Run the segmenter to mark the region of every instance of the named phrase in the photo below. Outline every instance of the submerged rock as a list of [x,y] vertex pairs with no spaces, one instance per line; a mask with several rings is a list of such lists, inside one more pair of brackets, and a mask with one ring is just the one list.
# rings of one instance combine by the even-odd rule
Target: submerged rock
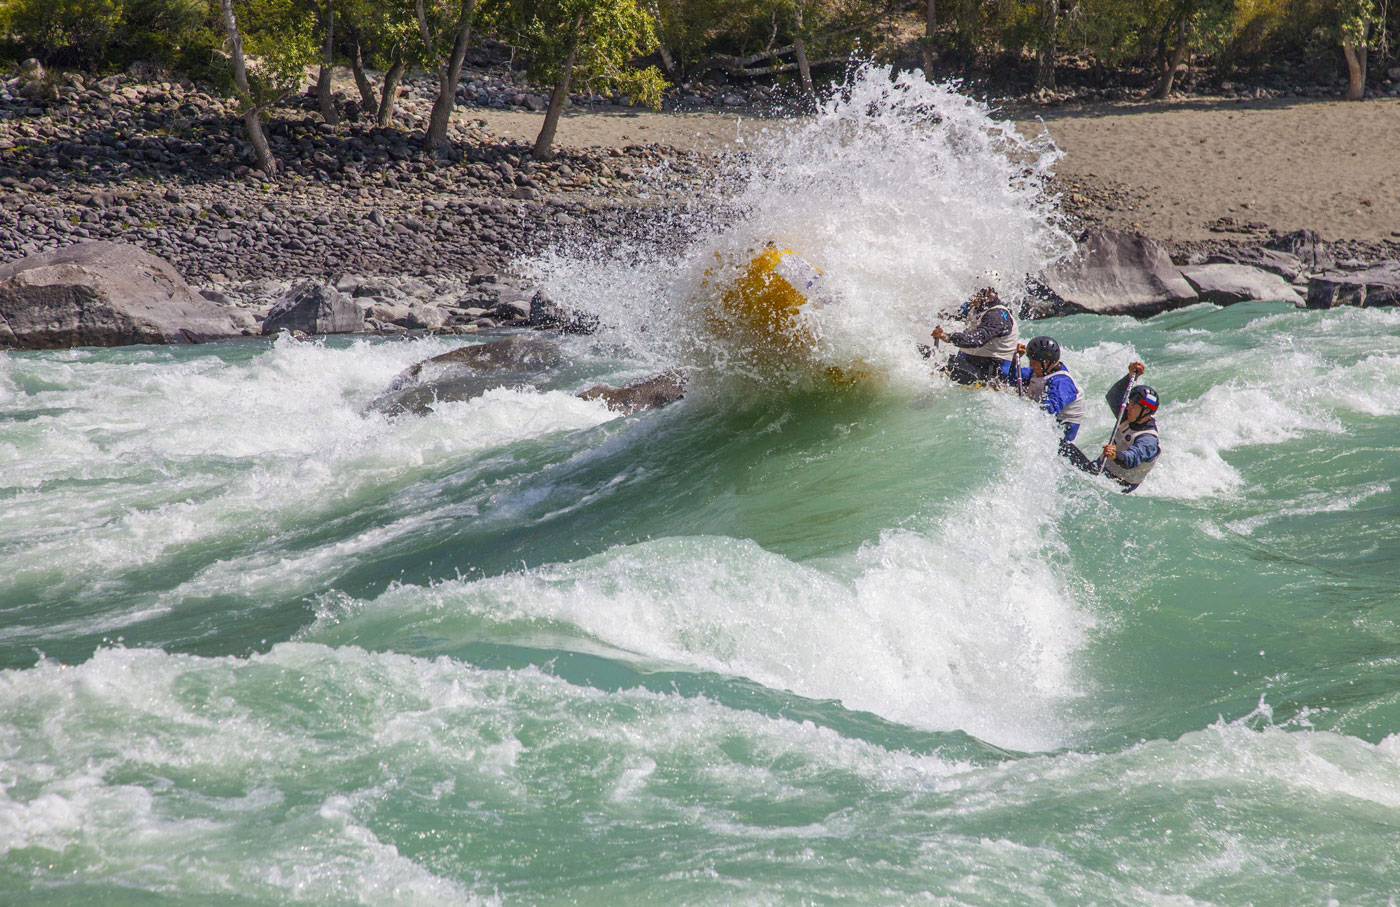
[[463,347],[415,364],[396,376],[388,390],[369,405],[371,409],[393,415],[409,412],[421,415],[427,413],[438,403],[469,400],[497,387],[532,384],[565,360],[556,342],[537,336],[511,336],[494,341]]
[[170,264],[129,244],[105,242],[76,244],[0,266],[0,345],[31,349],[200,342],[255,333],[254,317],[243,310],[209,301],[194,291]]
[[[415,364],[399,374],[387,390],[370,405],[370,409],[392,415],[408,413],[424,415],[440,403],[470,400],[496,388],[526,385],[549,386],[550,372],[565,361],[562,350],[554,341],[534,335],[520,335],[460,348]],[[685,378],[677,371],[670,371],[621,387],[598,383],[577,393],[581,399],[603,401],[610,409],[626,414],[664,406],[681,398],[685,389]]]
[[1092,228],[1079,241],[1080,256],[1047,270],[1042,279],[1043,285],[1072,311],[1146,317],[1197,301],[1197,294],[1173,264],[1165,248],[1158,242],[1136,233]]
[[629,414],[644,410],[659,408],[681,399],[687,386],[684,377],[680,372],[672,370],[622,387],[603,384],[597,384],[579,392],[577,396],[586,400],[601,400],[611,409],[625,414]]

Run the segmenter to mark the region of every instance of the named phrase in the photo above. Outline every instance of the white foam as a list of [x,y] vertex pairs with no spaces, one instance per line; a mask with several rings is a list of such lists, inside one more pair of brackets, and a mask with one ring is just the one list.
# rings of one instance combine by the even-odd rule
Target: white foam
[[[439,404],[427,417],[393,420],[362,408],[404,367],[447,348],[442,340],[395,343],[358,342],[343,350],[279,339],[268,351],[243,362],[206,357],[185,361],[162,359],[130,363],[32,361],[37,373],[63,368],[66,386],[42,393],[32,406],[66,408],[62,416],[44,416],[9,430],[21,455],[9,463],[0,458],[0,486],[45,489],[11,498],[0,540],[21,543],[0,547],[0,568],[11,583],[42,582],[55,595],[66,585],[100,596],[103,582],[119,582],[122,571],[176,557],[191,546],[257,533],[265,538],[315,525],[320,515],[343,511],[349,503],[406,487],[466,457],[529,438],[598,425],[617,417],[599,402],[581,400],[567,393],[497,388],[472,401]],[[414,528],[424,517],[419,514],[301,555],[305,563],[287,563],[274,553],[249,555],[213,565],[166,599],[175,603],[189,593],[241,587],[254,591],[301,571],[319,577],[345,559]],[[121,626],[124,616],[108,613],[94,630]],[[103,564],[96,578],[79,565]]]
[[863,363],[868,372],[901,374],[914,370],[914,343],[925,341],[940,312],[954,310],[996,268],[1000,290],[1010,300],[1020,295],[1020,279],[1073,247],[1059,227],[1044,181],[1058,154],[1046,136],[1030,140],[949,85],[927,83],[919,73],[866,65],[809,120],[769,133],[748,147],[754,156],[737,197],[720,201],[722,221],[710,209],[691,248],[656,258],[630,248],[551,253],[526,265],[566,305],[598,313],[613,334],[650,359],[775,380],[775,364],[718,341],[704,323],[705,309],[723,284],[768,240],[792,249],[821,270],[824,305],[805,308],[802,318],[814,341],[807,364],[785,357],[788,370]]
[[[737,675],[813,698],[839,698],[848,708],[872,711],[891,720],[937,730],[959,729],[1000,745],[1033,750],[1063,745],[1073,734],[1062,707],[1085,691],[1075,659],[1095,621],[1079,583],[1058,564],[1063,549],[1054,529],[1063,509],[1055,488],[1060,466],[1051,453],[1043,457],[1010,456],[965,502],[924,525],[888,531],[848,559],[814,565],[799,564],[745,539],[686,536],[626,545],[576,563],[548,566],[485,579],[399,587],[351,608],[375,620],[388,616],[397,623],[414,613],[467,615],[503,629],[540,623],[636,656],[638,661]],[[1010,398],[993,418],[1023,422],[1017,428],[1053,449],[1050,419]],[[322,613],[325,623],[347,619],[343,604]],[[587,643],[570,641],[569,648],[587,649]]]

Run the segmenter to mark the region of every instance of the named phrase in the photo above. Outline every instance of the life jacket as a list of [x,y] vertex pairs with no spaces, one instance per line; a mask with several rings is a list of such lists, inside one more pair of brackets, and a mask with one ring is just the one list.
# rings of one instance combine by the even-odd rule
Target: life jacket
[[[1136,486],[1142,482],[1160,457],[1160,448],[1158,456],[1142,462],[1131,468],[1124,467],[1113,460],[1105,460],[1104,470],[1109,474],[1129,484]],[[1139,430],[1134,430],[1126,424],[1120,424],[1113,434],[1112,444],[1120,451],[1131,447],[1137,437],[1149,434],[1158,439],[1160,446],[1160,438],[1155,427]]]
[[1057,421],[1063,423],[1078,423],[1083,420],[1085,413],[1084,392],[1065,364],[1062,361],[1056,365],[1054,370],[1038,377],[1033,375],[1026,389],[1028,396],[1038,402],[1043,400],[1046,392],[1048,379],[1055,375],[1063,375],[1069,378],[1075,389],[1075,397],[1056,414]]
[[1011,331],[1006,335],[994,338],[984,345],[974,348],[962,348],[961,352],[968,356],[984,357],[1010,361],[1014,356],[1018,342],[1018,331],[1017,322],[1014,315],[1006,305],[996,305],[983,310],[979,318],[979,323],[988,313],[998,310],[1005,312],[1011,323]]

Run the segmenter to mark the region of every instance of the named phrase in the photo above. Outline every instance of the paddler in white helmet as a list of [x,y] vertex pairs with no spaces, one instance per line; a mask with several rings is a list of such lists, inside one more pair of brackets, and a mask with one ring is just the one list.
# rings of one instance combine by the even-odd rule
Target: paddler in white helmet
[[967,330],[949,333],[939,324],[930,334],[935,341],[946,340],[960,349],[949,361],[943,370],[955,381],[962,384],[988,384],[1007,380],[1018,345],[1017,321],[1011,310],[1001,299],[995,287],[996,273],[990,272],[983,277],[985,285],[976,291],[964,305],[964,320],[969,326]]

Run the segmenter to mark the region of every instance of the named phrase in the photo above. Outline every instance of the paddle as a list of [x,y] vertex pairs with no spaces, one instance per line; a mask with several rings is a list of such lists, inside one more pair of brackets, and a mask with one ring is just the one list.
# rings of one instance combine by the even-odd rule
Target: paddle
[[[1128,373],[1128,383],[1125,389],[1113,431],[1107,444],[1112,444],[1124,416],[1131,392],[1137,376],[1130,369]],[[1102,475],[1108,458],[1101,456],[1099,460],[1098,469],[1095,475]]]
[[1018,346],[1017,350],[1014,354],[1011,363],[1011,370],[1015,377],[1015,382],[1018,393],[1018,397],[1024,397],[1024,392],[1020,364],[1021,351]]

